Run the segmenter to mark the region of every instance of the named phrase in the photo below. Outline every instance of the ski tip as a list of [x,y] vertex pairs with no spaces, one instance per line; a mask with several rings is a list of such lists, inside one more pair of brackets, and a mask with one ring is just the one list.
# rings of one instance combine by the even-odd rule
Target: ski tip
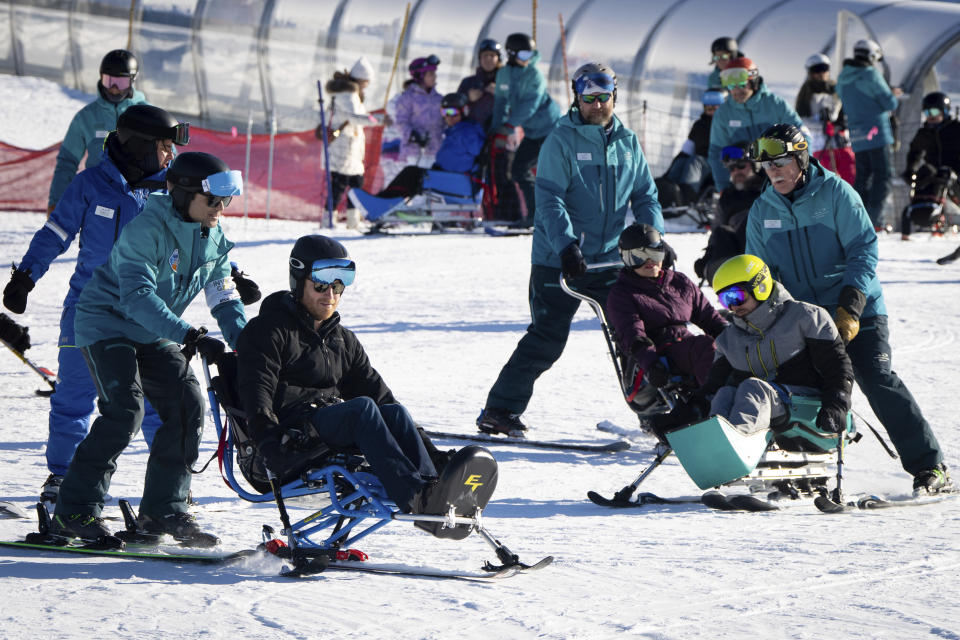
[[14,503],[6,501],[0,501],[0,519],[21,519],[30,517],[26,511]]
[[845,505],[832,501],[828,497],[820,495],[816,497],[814,501],[815,506],[823,513],[838,513],[845,510]]

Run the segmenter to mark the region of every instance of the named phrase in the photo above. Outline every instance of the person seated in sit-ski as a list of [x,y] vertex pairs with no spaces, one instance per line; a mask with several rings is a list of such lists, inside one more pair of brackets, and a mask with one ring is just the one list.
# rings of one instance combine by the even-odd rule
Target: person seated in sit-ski
[[[715,355],[714,338],[724,330],[726,323],[692,280],[682,273],[669,268],[673,261],[659,232],[650,225],[634,224],[625,228],[620,237],[619,249],[624,265],[607,299],[607,314],[617,336],[622,351],[633,364],[624,372],[635,389],[645,380],[657,388],[667,384],[673,374],[681,374],[695,378],[698,385],[705,382]],[[688,322],[698,326],[706,335],[694,335],[687,327]],[[671,371],[660,361],[661,356],[666,356],[675,368]]]
[[827,433],[842,433],[846,427],[853,379],[852,365],[836,327],[827,311],[819,306],[795,300],[781,284],[772,279],[768,266],[756,256],[744,254],[729,259],[718,268],[712,283],[721,304],[732,312],[731,324],[716,338],[717,355],[706,383],[686,400],[656,422],[653,429],[662,437],[666,431],[715,415],[725,417],[736,430],[748,435],[767,429],[788,412],[791,394],[821,398],[821,406],[816,423],[818,429]]

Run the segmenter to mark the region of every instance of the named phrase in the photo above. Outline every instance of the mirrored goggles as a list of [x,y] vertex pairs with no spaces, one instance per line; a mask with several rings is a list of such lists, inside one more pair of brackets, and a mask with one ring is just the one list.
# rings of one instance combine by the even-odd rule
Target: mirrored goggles
[[329,259],[321,259],[314,261],[311,267],[310,277],[313,283],[318,284],[332,284],[338,281],[344,286],[350,286],[354,281],[356,268],[354,261],[344,258],[331,258]]
[[314,290],[318,293],[325,293],[332,288],[334,293],[338,295],[342,294],[346,286],[341,280],[336,280],[332,283],[314,283]]
[[771,169],[775,167],[782,168],[787,166],[794,162],[794,158],[791,156],[783,156],[783,157],[762,161],[760,163],[761,167],[766,170]]
[[708,91],[703,94],[701,102],[705,106],[718,106],[724,103],[725,97],[725,92],[717,91]]
[[741,146],[733,145],[723,147],[721,154],[722,162],[726,163],[728,162],[746,159],[746,152]]
[[625,265],[632,267],[638,267],[643,265],[648,259],[656,263],[662,263],[666,254],[665,248],[661,245],[654,247],[641,247],[628,250],[621,250],[621,257]]
[[101,74],[101,83],[104,88],[108,89],[112,86],[122,91],[124,91],[130,88],[132,82],[132,78],[128,76],[113,76],[106,74]]
[[923,116],[926,118],[936,117],[942,115],[943,111],[938,108],[929,108],[922,110]]
[[747,86],[751,78],[749,70],[742,68],[737,68],[733,69],[727,69],[721,72],[721,83],[724,87],[729,89],[734,88],[743,88]]
[[189,123],[183,122],[185,123],[179,123],[174,127],[169,130],[170,135],[170,139],[172,139],[174,144],[182,146],[188,144],[190,139],[190,133],[189,131],[190,127]]
[[597,101],[601,103],[605,103],[609,101],[612,96],[612,93],[602,93],[598,94],[589,94],[580,96],[582,101],[586,104],[592,104]]
[[616,86],[615,78],[609,74],[603,73],[589,73],[578,77],[575,82],[575,90],[577,94],[582,95],[589,93],[597,94],[600,93],[611,93],[615,90]]
[[435,67],[441,63],[440,59],[434,54],[430,54],[426,59],[426,65],[430,65]]
[[450,117],[457,117],[460,113],[459,109],[455,108],[451,108],[447,107],[448,108],[441,108],[441,112],[443,116]]
[[718,298],[720,303],[723,307],[728,309],[734,306],[739,306],[747,301],[749,294],[745,288],[740,285],[732,285],[718,292]]
[[751,155],[753,159],[758,161],[781,156],[794,152],[806,150],[808,146],[805,140],[795,143],[783,141],[775,138],[768,138],[762,137],[755,140],[751,146]]
[[712,57],[712,62],[718,62],[724,60],[728,60],[732,58],[732,54],[728,52],[715,52]]
[[516,58],[521,61],[528,61],[534,56],[534,51],[530,50],[521,50],[516,53]]
[[240,170],[230,170],[209,175],[201,183],[202,190],[205,194],[219,196],[233,196],[242,195],[243,191],[243,182]]

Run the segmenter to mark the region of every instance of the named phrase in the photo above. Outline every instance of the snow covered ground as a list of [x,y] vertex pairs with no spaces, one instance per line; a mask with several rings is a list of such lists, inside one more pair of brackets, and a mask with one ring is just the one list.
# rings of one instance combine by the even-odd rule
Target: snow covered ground
[[[280,561],[263,559],[221,568],[27,553],[0,548],[0,635],[4,638],[444,638],[960,638],[960,504],[830,516],[809,507],[763,514],[711,512],[698,505],[652,506],[627,512],[602,509],[586,500],[587,489],[610,494],[632,481],[651,458],[652,439],[638,437],[630,452],[602,455],[496,446],[501,481],[486,514],[489,529],[527,562],[552,553],[557,562],[543,571],[489,584],[341,573],[296,580],[277,577]],[[529,322],[526,300],[530,239],[457,234],[372,238],[337,230],[358,265],[358,277],[339,307],[346,325],[355,330],[396,395],[427,428],[469,433],[489,387]],[[882,237],[880,271],[889,307],[895,366],[925,411],[953,467],[960,449],[956,384],[960,339],[960,267],[934,264],[960,241],[916,234],[913,243]],[[603,419],[632,429],[636,421],[621,399],[598,325],[585,307],[580,310],[562,360],[540,380],[526,417],[536,438],[595,442],[611,438],[593,427]],[[30,509],[47,474],[44,457],[48,402],[33,393],[43,383],[10,353],[0,355],[0,498]],[[43,81],[0,76],[0,140],[37,148],[58,140],[77,105],[76,98]],[[458,542],[435,539],[407,524],[395,523],[358,545],[375,560],[474,570],[493,555],[477,536]],[[267,293],[287,284],[286,256],[296,236],[318,231],[311,223],[231,219],[224,224],[238,260]],[[243,503],[224,485],[214,465],[193,481],[200,522],[220,536],[227,551],[254,547],[262,524],[280,525],[275,507]],[[55,369],[59,311],[77,251],[60,257],[30,295],[27,312],[17,320],[30,326],[33,345],[28,357]],[[847,454],[847,490],[907,495],[912,481],[869,434]],[[0,264],[19,260],[43,216],[4,212],[0,216]],[[110,494],[138,502],[147,450],[139,436],[121,458]],[[669,497],[698,494],[674,458],[650,476],[643,488]],[[707,238],[700,233],[674,233],[671,238],[687,274]],[[20,539],[34,526],[33,521],[0,519],[0,539]],[[38,94],[44,113],[22,118],[21,93],[26,87]],[[200,299],[186,313],[190,322],[215,327]],[[857,392],[853,408],[876,425],[865,399]],[[215,451],[214,429],[209,421],[202,452]],[[105,511],[118,516],[115,500]]]

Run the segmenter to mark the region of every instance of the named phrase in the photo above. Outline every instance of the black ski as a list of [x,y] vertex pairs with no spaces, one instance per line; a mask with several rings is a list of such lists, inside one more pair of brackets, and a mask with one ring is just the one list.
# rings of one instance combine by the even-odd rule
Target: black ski
[[702,502],[700,497],[682,498],[665,498],[649,492],[644,492],[637,494],[636,500],[622,499],[615,495],[613,499],[607,498],[594,491],[588,491],[587,496],[593,503],[601,506],[615,508],[630,508],[643,507],[648,505],[669,504],[693,504]]
[[714,509],[728,511],[743,511],[758,512],[779,510],[779,507],[769,502],[747,494],[726,495],[718,491],[709,491],[701,496],[701,502],[706,506]]
[[939,258],[936,262],[940,265],[944,265],[952,263],[959,259],[960,259],[960,246],[949,255]]
[[864,510],[886,509],[893,508],[926,506],[943,502],[960,496],[960,492],[954,491],[928,495],[924,495],[895,498],[885,498],[875,495],[867,495],[848,500],[841,504],[828,499],[822,495],[814,502],[819,510],[826,513],[853,512]]
[[249,550],[228,553],[218,552],[201,553],[183,552],[179,548],[175,551],[168,552],[160,548],[142,549],[132,548],[128,545],[123,548],[111,548],[94,543],[80,544],[75,542],[62,545],[22,541],[0,541],[0,546],[14,548],[26,551],[59,552],[96,556],[117,557],[144,560],[155,560],[182,563],[221,564],[227,564],[239,561],[257,552]]
[[496,444],[505,444],[550,449],[604,453],[615,453],[630,449],[631,445],[628,441],[618,440],[598,444],[576,443],[570,443],[558,441],[552,441],[532,440],[520,437],[498,436],[481,433],[455,433],[449,432],[427,431],[428,436],[439,438],[455,439]]
[[428,567],[419,567],[401,564],[382,564],[365,562],[333,561],[327,566],[326,571],[350,571],[402,576],[449,579],[469,581],[486,581],[507,578],[526,573],[539,570],[551,564],[553,560],[553,556],[548,556],[533,565],[517,565],[498,568],[494,571],[487,571],[475,572],[455,570],[447,570]]

